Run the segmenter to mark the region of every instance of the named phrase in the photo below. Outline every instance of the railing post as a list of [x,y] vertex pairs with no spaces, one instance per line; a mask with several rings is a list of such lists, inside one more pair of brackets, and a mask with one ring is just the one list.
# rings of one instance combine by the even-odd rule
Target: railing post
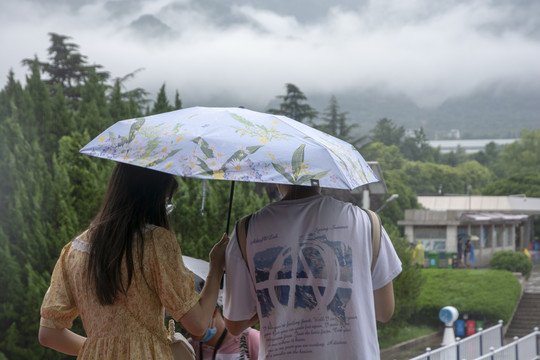
[[494,354],[495,350],[494,347],[490,347],[489,350],[491,354],[491,360],[494,360]]
[[515,344],[514,343],[515,349],[515,358],[518,359],[519,359],[519,348],[518,343],[517,343],[519,338],[516,336],[514,336],[513,340]]
[[504,345],[503,330],[503,320],[499,320],[500,328],[500,346],[502,347]]
[[540,351],[539,346],[540,339],[539,328],[537,327],[535,327],[534,330],[536,334],[536,355],[540,355]]
[[431,348],[429,347],[426,348],[427,356],[427,360],[431,360],[430,359]]
[[460,348],[461,338],[457,337],[459,338],[456,338],[456,360],[460,360]]
[[480,333],[479,335],[480,355],[483,355],[483,328],[479,328],[479,333]]

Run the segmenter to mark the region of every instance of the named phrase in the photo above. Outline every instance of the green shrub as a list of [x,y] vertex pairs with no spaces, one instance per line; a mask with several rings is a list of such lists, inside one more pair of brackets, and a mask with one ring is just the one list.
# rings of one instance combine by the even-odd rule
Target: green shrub
[[395,298],[395,309],[394,314],[388,323],[378,323],[378,333],[379,339],[384,339],[393,338],[397,336],[401,328],[406,327],[409,322],[410,318],[417,310],[417,300],[420,295],[423,279],[421,269],[416,267],[412,258],[412,252],[408,247],[408,242],[404,239],[399,237],[399,232],[396,225],[389,223],[384,225],[392,241],[397,254],[402,263],[402,272],[393,280],[393,287]]
[[527,280],[531,273],[533,265],[529,258],[525,254],[521,252],[516,252],[511,250],[497,251],[492,257],[489,262],[489,268],[497,270],[505,270],[513,272],[520,272]]
[[438,315],[441,308],[445,306],[454,306],[461,314],[469,314],[472,318],[486,321],[486,325],[497,323],[499,319],[508,322],[519,300],[521,289],[520,283],[512,273],[505,271],[491,270],[424,269],[422,273],[425,280],[418,302],[419,310],[413,317],[415,323],[427,325],[441,325]]

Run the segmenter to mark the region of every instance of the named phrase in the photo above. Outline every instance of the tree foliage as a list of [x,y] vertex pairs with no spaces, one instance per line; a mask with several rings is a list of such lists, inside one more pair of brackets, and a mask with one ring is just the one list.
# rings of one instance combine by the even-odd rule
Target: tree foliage
[[[5,86],[0,91],[0,251],[0,335],[0,359],[61,359],[67,357],[39,345],[37,341],[40,305],[49,283],[52,270],[62,247],[88,226],[98,209],[114,162],[78,154],[79,149],[115,121],[183,108],[178,90],[172,105],[167,98],[164,83],[151,105],[144,89],[126,89],[126,82],[137,74],[141,69],[111,81],[108,73],[98,65],[88,65],[87,59],[68,36],[51,33],[48,61],[40,61],[37,57],[22,61],[29,67],[25,86],[16,80],[12,70],[7,74]],[[380,215],[403,264],[403,273],[395,280],[396,298],[396,316],[382,331],[386,334],[405,323],[422,303],[417,300],[422,282],[417,269],[412,266],[411,255],[396,223],[403,218],[404,209],[418,208],[416,193],[464,193],[470,189],[476,193],[495,195],[521,194],[540,197],[540,130],[524,131],[520,140],[501,149],[490,143],[480,154],[468,155],[463,152],[444,154],[428,146],[423,129],[415,131],[414,136],[406,137],[403,128],[383,117],[369,134],[371,142],[361,149],[365,159],[380,162],[389,192],[400,196],[381,211]],[[185,255],[206,259],[211,248],[226,229],[231,182],[183,178],[179,180],[179,190],[174,199],[178,208],[171,214],[171,222]],[[247,183],[236,183],[229,232],[237,219],[266,205],[275,195],[269,187]],[[318,114],[297,86],[288,83],[278,109],[269,110],[312,125]],[[359,124],[351,121],[340,107],[336,98],[332,97],[317,127],[347,141],[356,143],[351,131]],[[83,334],[80,318],[74,322],[74,331]]]
[[288,83],[286,86],[286,94],[284,95],[277,96],[277,98],[282,100],[278,109],[269,109],[268,112],[279,115],[283,115],[300,122],[312,122],[317,115],[319,113],[307,103],[307,98],[299,88],[293,84]]

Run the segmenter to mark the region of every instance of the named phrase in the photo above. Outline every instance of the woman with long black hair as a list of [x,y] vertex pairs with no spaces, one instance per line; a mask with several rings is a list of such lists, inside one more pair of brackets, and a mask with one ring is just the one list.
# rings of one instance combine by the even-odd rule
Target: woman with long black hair
[[[172,359],[164,322],[164,309],[188,331],[193,334],[204,335],[213,314],[225,265],[224,256],[228,240],[226,233],[210,252],[210,270],[203,289],[200,295],[194,290],[194,276],[183,264],[181,251],[174,234],[170,231],[166,207],[179,185],[172,175],[127,164],[119,163],[113,170],[101,209],[87,230],[65,246],[55,267],[48,290],[42,303],[39,339],[41,344],[67,354],[76,355],[81,359]],[[87,337],[83,337],[69,330],[73,321],[80,314]]]

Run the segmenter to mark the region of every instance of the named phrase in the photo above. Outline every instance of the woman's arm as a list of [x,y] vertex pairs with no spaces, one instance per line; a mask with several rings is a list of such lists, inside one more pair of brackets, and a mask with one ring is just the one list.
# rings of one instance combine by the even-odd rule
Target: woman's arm
[[389,283],[381,288],[374,291],[374,296],[375,310],[376,320],[383,322],[389,321],[393,314],[395,305],[394,300],[393,284],[391,280]]
[[77,356],[87,338],[77,334],[65,328],[51,328],[40,326],[38,338],[41,345],[45,346],[66,354]]
[[225,268],[225,252],[229,239],[226,233],[221,239],[213,248],[210,253],[210,266],[208,275],[198,301],[180,320],[182,327],[194,336],[200,336],[204,335],[212,317],[218,298],[221,281]]

